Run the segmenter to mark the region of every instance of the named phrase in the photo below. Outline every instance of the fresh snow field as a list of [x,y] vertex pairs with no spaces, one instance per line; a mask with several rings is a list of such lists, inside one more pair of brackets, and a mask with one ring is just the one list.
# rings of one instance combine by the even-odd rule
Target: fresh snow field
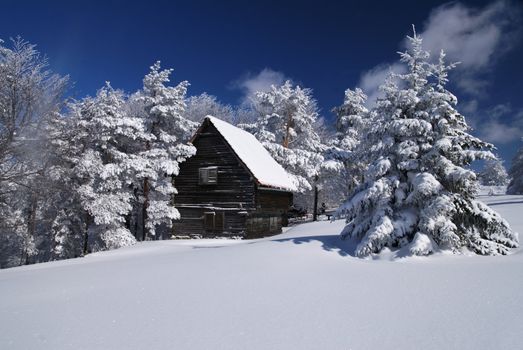
[[[254,241],[206,240],[148,242],[115,251],[92,254],[84,258],[0,270],[0,349],[346,349],[523,349],[523,249],[515,250],[511,256],[495,257],[438,255],[426,258],[402,258],[391,261],[386,253],[375,260],[362,260],[346,254],[351,250],[339,241],[338,234],[344,225],[343,221],[302,224],[292,228],[283,234]],[[523,196],[480,197],[504,216],[515,230],[523,234]]]

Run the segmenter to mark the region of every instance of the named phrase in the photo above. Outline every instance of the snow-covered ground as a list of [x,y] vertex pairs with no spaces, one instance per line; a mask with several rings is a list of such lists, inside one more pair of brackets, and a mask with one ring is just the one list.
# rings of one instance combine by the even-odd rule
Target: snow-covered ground
[[[149,242],[116,251],[93,254],[85,258],[0,270],[0,349],[519,349],[523,348],[523,248],[506,257],[473,257],[440,255],[426,258],[363,260],[346,254],[351,251],[339,241],[338,234],[343,226],[343,221],[310,223],[294,227],[281,235],[253,241],[207,240]],[[484,196],[480,197],[502,214],[518,232],[523,233],[523,196]]]

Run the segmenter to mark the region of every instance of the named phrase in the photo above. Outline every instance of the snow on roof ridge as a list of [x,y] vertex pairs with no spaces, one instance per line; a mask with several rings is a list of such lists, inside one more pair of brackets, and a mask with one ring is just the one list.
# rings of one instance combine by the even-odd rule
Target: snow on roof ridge
[[215,117],[209,115],[204,118],[209,120],[216,128],[228,143],[236,154],[249,170],[261,185],[291,191],[298,191],[289,175],[283,167],[273,159],[269,152],[265,148],[252,134],[233,125]]

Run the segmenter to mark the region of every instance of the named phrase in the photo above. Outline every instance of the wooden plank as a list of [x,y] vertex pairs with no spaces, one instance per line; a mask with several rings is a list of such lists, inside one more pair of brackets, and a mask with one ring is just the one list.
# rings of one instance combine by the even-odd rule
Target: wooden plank
[[[292,200],[292,194],[284,191],[274,191],[258,187],[250,172],[246,169],[237,156],[212,124],[203,124],[192,141],[197,150],[197,154],[180,165],[179,175],[174,179],[178,193],[175,197],[174,203],[180,212],[181,220],[174,222],[174,235],[209,236],[229,235],[251,237],[259,237],[280,232],[283,220]],[[217,184],[208,185],[201,185],[199,179],[199,169],[206,167],[217,167]],[[206,229],[205,212],[214,212],[214,229]]]

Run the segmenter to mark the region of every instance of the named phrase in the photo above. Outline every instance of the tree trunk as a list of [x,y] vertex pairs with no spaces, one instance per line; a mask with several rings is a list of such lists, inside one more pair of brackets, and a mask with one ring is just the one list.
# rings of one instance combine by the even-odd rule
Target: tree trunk
[[125,217],[125,227],[131,232],[132,232],[131,227],[131,218],[132,212],[128,214]]
[[25,265],[27,261],[26,256],[26,250],[25,243],[22,247],[21,251],[20,258],[19,266]]
[[[36,194],[34,191],[31,195],[31,201],[28,216],[27,233],[29,238],[33,238],[32,239],[34,243],[35,238],[36,224],[36,219],[37,203],[38,199]],[[24,265],[28,264],[29,262],[29,254],[25,254],[25,260]],[[26,251],[27,253],[27,249],[26,247]]]
[[[132,215],[133,221],[133,231],[132,229],[133,234],[137,240],[139,239],[138,234],[139,222],[138,217],[139,219],[139,205],[137,208],[133,208],[131,215]],[[133,191],[135,202],[135,203],[139,203],[138,196],[138,188],[134,187]]]
[[86,211],[85,223],[85,227],[83,241],[83,246],[82,250],[83,256],[87,255],[89,253],[88,246],[88,242],[89,236],[88,232],[92,219],[91,215],[87,212]]
[[288,148],[290,141],[290,130],[292,122],[292,116],[293,115],[289,114],[287,116],[287,121],[286,125],[285,136],[282,143],[283,147]]
[[[171,238],[175,237],[175,226],[173,221],[171,224]],[[171,194],[171,204],[174,208],[175,207],[175,193]],[[175,187],[175,176],[173,175],[171,175],[171,182],[174,189]]]
[[[147,211],[149,204],[149,197],[150,187],[148,178],[146,177],[143,182],[143,189],[144,201],[142,209],[142,241],[146,240],[148,236],[148,230],[146,226],[147,224]],[[151,149],[151,145],[149,141],[146,141],[145,147],[148,152]],[[154,122],[151,128],[151,133],[156,134],[154,133],[155,129],[155,125]]]
[[318,209],[318,188],[317,184],[318,180],[318,176],[315,176],[314,183],[314,196],[313,215],[313,221],[317,221]]
[[146,240],[148,236],[148,230],[146,226],[147,224],[147,209],[149,205],[149,184],[148,177],[144,179],[143,187],[144,201],[142,209],[142,241]]

